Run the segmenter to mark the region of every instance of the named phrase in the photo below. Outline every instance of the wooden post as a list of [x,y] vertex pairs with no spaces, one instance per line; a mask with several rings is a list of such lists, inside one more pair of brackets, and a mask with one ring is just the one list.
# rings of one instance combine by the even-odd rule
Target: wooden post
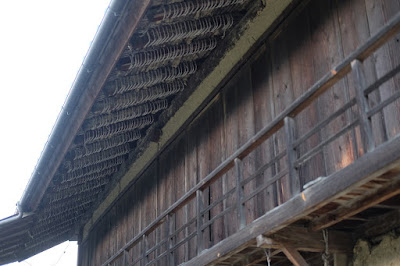
[[287,154],[288,162],[289,182],[291,197],[301,192],[300,181],[297,170],[295,166],[296,156],[297,158],[296,152],[293,146],[293,145],[295,138],[295,124],[293,118],[289,117],[285,117],[284,120],[284,124],[286,143]]
[[143,253],[142,266],[146,266],[148,262],[148,258],[146,252],[147,254],[147,237],[145,233],[142,238],[142,250],[143,248],[142,253]]
[[364,93],[367,85],[366,84],[365,74],[361,62],[358,60],[352,60],[351,65],[356,85],[356,96],[359,112],[360,126],[362,134],[364,153],[372,151],[375,147],[371,125],[370,119],[367,114],[369,108],[367,98]]
[[126,250],[124,250],[123,255],[123,265],[126,266],[128,265],[128,251]]
[[242,162],[239,158],[235,158],[234,163],[235,163],[236,181],[236,185],[237,205],[237,219],[239,222],[239,229],[241,229],[245,227],[246,226],[246,222],[244,210],[244,203],[242,203],[243,195],[243,189],[241,184],[242,178]]
[[166,219],[167,226],[166,224],[166,231],[167,243],[166,241],[167,249],[167,265],[171,265],[171,266],[175,265],[174,260],[173,252],[171,252],[171,248],[173,244],[173,242],[171,236],[174,228],[174,224],[172,220],[172,218],[170,214],[169,213],[166,217],[167,221]]
[[171,257],[170,250],[170,218],[170,214],[167,214],[166,217],[166,223],[165,234],[166,238],[167,260],[167,265],[169,265],[170,261],[170,255]]
[[202,214],[201,212],[203,208],[203,191],[199,189],[199,190],[196,191],[196,196],[197,216],[197,253],[198,255],[202,252],[204,248],[203,243],[202,224]]

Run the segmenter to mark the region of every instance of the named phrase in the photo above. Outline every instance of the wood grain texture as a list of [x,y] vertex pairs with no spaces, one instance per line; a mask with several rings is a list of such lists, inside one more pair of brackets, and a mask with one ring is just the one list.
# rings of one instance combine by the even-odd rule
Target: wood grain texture
[[[242,158],[244,178],[249,176],[285,149],[286,145],[282,123],[276,121],[289,114],[294,117],[297,138],[305,133],[327,116],[342,106],[355,95],[355,85],[352,77],[348,76],[323,95],[316,91],[320,83],[313,86],[321,77],[330,84],[340,77],[325,74],[363,43],[393,14],[388,9],[398,9],[396,1],[382,0],[382,4],[374,5],[370,0],[322,1],[314,0],[285,27],[264,43],[254,55],[236,74],[219,93],[143,174],[135,185],[128,189],[102,220],[95,226],[89,237],[80,247],[80,260],[82,265],[100,265],[130,241],[187,192],[196,186],[223,162],[269,123],[273,122],[270,138],[264,142],[258,139],[242,152],[249,157]],[[314,205],[303,200],[298,194],[292,199],[288,176],[283,176],[246,203],[245,213],[247,224],[262,216],[262,222],[257,220],[254,226],[239,232],[236,209],[225,214],[203,230],[203,242],[208,254],[197,257],[197,238],[193,238],[173,252],[175,262],[180,263],[192,260],[201,264],[225,255],[250,239],[254,230],[264,233],[267,228],[277,229],[293,218],[314,210]],[[299,170],[301,185],[327,174],[338,176],[342,185],[351,185],[352,179],[346,181],[344,176],[365,175],[364,169],[354,169],[344,174],[342,168],[364,154],[360,144],[360,132],[356,129],[341,137]],[[214,178],[202,186],[204,207],[208,206],[236,187],[234,170],[222,172],[220,179]],[[393,42],[375,53],[377,64],[371,58],[363,62],[369,83],[397,62],[397,46]],[[374,141],[379,144],[388,139],[396,139],[391,132],[398,127],[397,111],[384,110],[379,117],[372,118]],[[338,120],[300,145],[296,155],[302,154],[338,130],[356,116],[352,108],[340,116]],[[172,232],[196,217],[197,210],[194,196],[182,201],[170,217]],[[243,193],[247,195],[287,167],[286,156],[263,171],[261,175],[246,185]],[[152,226],[152,232],[147,239],[149,248],[161,243],[166,239],[166,220],[161,220]],[[235,204],[235,196],[230,196],[205,213],[203,222],[206,222]],[[393,79],[369,97],[369,104],[373,104],[391,93],[397,80]],[[143,254],[141,239],[129,246],[127,262],[132,262]],[[317,202],[326,201],[329,196],[315,189],[323,186],[318,183],[306,191],[312,191],[312,195],[306,195]],[[196,221],[171,241],[172,246],[196,231]],[[286,109],[291,103],[307,99],[316,101],[304,109],[305,104],[299,104],[290,109]],[[166,245],[161,245],[148,259],[155,259],[166,250]],[[329,188],[338,189],[333,181],[323,181]],[[167,261],[163,259],[158,262],[161,266]],[[229,168],[221,165],[222,170]],[[252,148],[261,143],[257,149]],[[269,218],[263,216],[268,212]]]

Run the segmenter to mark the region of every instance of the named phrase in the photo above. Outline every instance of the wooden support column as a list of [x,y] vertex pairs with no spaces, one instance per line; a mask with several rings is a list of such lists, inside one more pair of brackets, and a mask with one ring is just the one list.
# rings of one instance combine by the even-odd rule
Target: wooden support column
[[143,257],[141,265],[144,266],[146,266],[148,262],[148,257],[146,253],[147,253],[147,237],[145,233],[142,238],[142,251]]
[[244,203],[242,203],[243,195],[243,188],[241,183],[243,178],[242,177],[242,161],[238,158],[237,157],[234,161],[235,165],[236,181],[236,186],[237,206],[237,219],[239,223],[239,229],[243,229],[246,225],[245,215],[244,210]]
[[199,189],[199,190],[196,191],[196,197],[197,217],[197,252],[198,256],[203,250],[204,248],[203,242],[202,223],[202,212],[201,214],[203,207],[203,191]]
[[295,166],[296,156],[297,158],[296,152],[293,146],[293,145],[295,138],[295,123],[293,118],[289,117],[285,117],[284,120],[285,135],[286,139],[287,150],[288,164],[289,176],[290,188],[291,196],[295,195],[301,192],[300,181],[298,174],[298,172]]
[[360,125],[362,134],[364,153],[372,151],[375,147],[371,125],[371,121],[367,114],[369,108],[368,104],[367,97],[364,92],[367,86],[366,81],[365,75],[362,64],[358,59],[351,61],[351,65],[356,85],[356,96],[359,112]]
[[173,240],[171,236],[174,231],[175,226],[174,225],[174,220],[169,213],[166,217],[166,237],[167,243],[166,241],[167,253],[167,265],[171,265],[171,266],[175,265],[173,252],[171,252],[171,248],[173,245]]
[[128,260],[128,251],[126,250],[124,250],[123,257],[123,265],[125,266],[129,265]]

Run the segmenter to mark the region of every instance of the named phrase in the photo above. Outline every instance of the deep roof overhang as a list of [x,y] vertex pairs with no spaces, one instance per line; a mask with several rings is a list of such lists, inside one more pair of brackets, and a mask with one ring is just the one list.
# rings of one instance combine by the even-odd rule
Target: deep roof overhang
[[[90,229],[118,197],[175,136],[206,103],[220,85],[226,81],[240,63],[268,30],[272,28],[295,1],[291,0],[267,0],[267,8],[262,8],[263,1],[241,0],[214,0],[196,1],[197,7],[174,0],[132,1],[114,0],[108,9],[59,117],[20,202],[21,215],[16,216],[0,221],[0,263],[22,260],[75,236],[84,225],[83,236],[87,235]],[[7,228],[24,229],[16,235],[3,234]],[[207,57],[207,65],[201,65]]]
[[[18,213],[0,221],[0,241],[1,245],[0,264],[23,260],[28,257],[34,255],[36,251],[18,255],[12,247],[12,244],[7,245],[11,252],[7,252],[6,248],[2,247],[11,236],[10,232],[23,226],[26,230],[20,230],[21,234],[13,236],[20,239],[29,234],[27,229],[32,222],[32,218],[23,218],[25,213],[29,214],[36,210],[56,172],[96,98],[107,79],[138,25],[151,0],[137,1],[113,0],[107,9],[100,26],[80,68],[67,98],[54,126],[42,153],[19,203]],[[51,242],[51,246],[61,241]],[[20,245],[16,239],[16,246]]]

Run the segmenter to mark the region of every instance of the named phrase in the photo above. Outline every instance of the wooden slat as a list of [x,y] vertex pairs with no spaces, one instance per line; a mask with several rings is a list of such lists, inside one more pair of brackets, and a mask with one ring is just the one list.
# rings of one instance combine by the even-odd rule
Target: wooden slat
[[[372,46],[376,49],[376,43],[381,43],[381,37],[385,40],[392,36],[399,28],[398,23],[400,19],[400,15],[397,15],[394,20],[390,22],[383,30],[376,35],[370,38],[364,45],[359,48],[341,63],[332,71],[326,75],[296,100],[280,114],[267,126],[262,129],[222,163],[183,196],[180,199],[168,204],[169,208],[160,208],[159,215],[156,219],[147,226],[143,225],[144,230],[133,239],[127,243],[127,246],[131,245],[140,238],[142,234],[156,227],[164,219],[165,215],[179,208],[192,199],[197,190],[205,188],[215,180],[223,175],[233,167],[233,160],[236,158],[243,158],[257,147],[263,141],[281,129],[283,125],[282,119],[287,116],[294,116],[306,108],[317,96],[322,94],[326,90],[341,77],[343,77],[350,69],[348,64],[356,58],[361,60],[367,55],[365,51],[373,52],[368,45]],[[123,252],[123,248],[116,253]],[[117,254],[111,257],[117,257]],[[172,195],[167,193],[165,195]]]
[[306,216],[337,197],[343,194],[350,189],[357,187],[394,168],[400,164],[400,154],[398,151],[400,148],[400,136],[378,147],[372,152],[365,155],[355,162],[347,167],[333,174],[305,190],[301,194],[295,195],[292,199],[278,207],[270,211],[232,236],[227,238],[183,265],[204,265],[211,262],[229,255],[246,243],[256,238],[257,236],[266,232],[273,233],[283,228],[289,224],[301,218]]
[[[272,68],[270,59],[271,55],[270,47],[266,45],[259,49],[259,54],[255,56],[258,57],[252,65],[251,71],[251,75],[253,94],[254,120],[255,132],[259,131],[262,127],[266,126],[274,117],[274,106],[272,86]],[[250,182],[254,176],[257,187],[265,182],[270,176],[274,176],[275,167],[276,165],[275,158],[280,156],[275,156],[274,151],[274,144],[271,138],[260,145],[256,151],[255,162],[255,168],[257,169],[251,177],[247,177],[245,182]],[[261,193],[257,197],[257,218],[277,205],[277,187],[275,182],[274,184]]]
[[400,194],[400,169],[388,174],[391,177],[392,181],[385,185],[385,187],[362,194],[362,197],[356,197],[357,201],[349,201],[342,207],[340,207],[334,211],[321,216],[313,221],[312,222],[312,226],[313,230],[317,231],[326,228],[335,224],[364,210],[396,195]]

